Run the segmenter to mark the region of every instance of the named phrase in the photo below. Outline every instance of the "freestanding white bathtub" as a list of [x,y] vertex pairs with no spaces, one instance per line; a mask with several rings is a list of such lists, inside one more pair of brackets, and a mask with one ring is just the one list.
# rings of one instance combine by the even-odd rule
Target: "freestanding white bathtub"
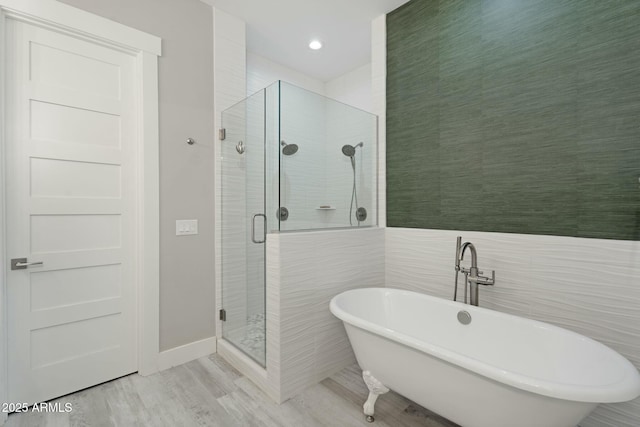
[[[364,288],[341,293],[331,300],[330,311],[343,322],[370,393],[364,408],[369,421],[373,421],[373,410],[377,396],[387,391],[387,387],[429,409],[465,427],[574,427],[600,403],[628,401],[640,396],[640,374],[628,360],[609,348],[589,338],[552,325],[418,293],[388,288]],[[466,311],[471,317],[471,323],[464,325],[457,319],[460,311]]]

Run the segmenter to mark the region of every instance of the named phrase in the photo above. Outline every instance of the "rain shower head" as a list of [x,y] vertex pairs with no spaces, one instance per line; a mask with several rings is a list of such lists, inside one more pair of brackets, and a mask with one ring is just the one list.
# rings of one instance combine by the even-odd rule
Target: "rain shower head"
[[361,142],[354,146],[352,146],[347,144],[342,147],[342,152],[345,156],[349,157],[353,157],[355,154],[355,149],[358,147],[363,147],[363,142]]
[[282,152],[283,154],[287,156],[295,154],[298,150],[298,145],[294,144],[288,144],[284,141],[281,141],[281,146],[283,147]]

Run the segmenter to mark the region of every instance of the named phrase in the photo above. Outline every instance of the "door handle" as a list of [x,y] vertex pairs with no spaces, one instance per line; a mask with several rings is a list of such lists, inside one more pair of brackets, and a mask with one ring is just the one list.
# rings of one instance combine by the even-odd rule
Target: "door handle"
[[42,261],[34,262],[27,262],[27,258],[17,258],[15,259],[11,259],[11,270],[21,270],[31,266],[42,266],[43,262]]
[[[260,214],[255,214],[252,218],[252,224],[251,239],[253,243],[260,244],[265,242],[266,240],[266,221],[267,219],[265,214],[258,213]],[[263,227],[263,239],[261,240],[256,240],[255,235],[255,218],[259,216],[263,217],[264,226]]]

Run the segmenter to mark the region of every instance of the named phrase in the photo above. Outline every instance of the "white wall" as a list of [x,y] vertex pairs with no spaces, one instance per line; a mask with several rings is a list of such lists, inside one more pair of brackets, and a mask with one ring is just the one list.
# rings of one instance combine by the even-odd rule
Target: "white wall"
[[325,83],[325,95],[328,97],[358,108],[372,113],[373,107],[372,82],[372,64],[369,63],[334,79]]
[[[159,60],[160,178],[160,348],[164,350],[215,336],[215,313],[212,308],[215,297],[213,281],[214,267],[212,261],[214,254],[214,182],[213,177],[214,151],[213,100],[213,51],[212,40],[213,26],[211,8],[197,0],[60,0],[63,2],[162,38],[163,53]],[[175,223],[176,219],[199,219],[199,234],[195,236],[175,236]],[[194,138],[198,143],[190,147],[185,143],[188,137]]]
[[369,63],[326,82],[309,76],[252,52],[247,52],[247,94],[251,95],[277,81],[281,80],[302,88],[355,107],[369,112],[373,111],[372,78],[372,65]]
[[262,89],[279,80],[287,82],[319,94],[324,94],[325,90],[325,85],[323,81],[306,75],[300,72],[270,60],[253,52],[247,52],[247,93],[250,95]]

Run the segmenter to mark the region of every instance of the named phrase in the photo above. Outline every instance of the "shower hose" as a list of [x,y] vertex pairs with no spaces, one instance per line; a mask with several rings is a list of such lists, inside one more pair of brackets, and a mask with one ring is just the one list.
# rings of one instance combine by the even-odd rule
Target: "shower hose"
[[[353,210],[354,202],[355,200],[355,205],[357,209],[358,203],[357,199],[356,178],[356,173],[355,160],[353,156],[351,158],[353,173],[353,181],[352,194],[350,206],[350,213],[349,218],[351,227],[353,225],[352,221],[353,217]],[[360,221],[357,217],[358,227],[360,223]]]

